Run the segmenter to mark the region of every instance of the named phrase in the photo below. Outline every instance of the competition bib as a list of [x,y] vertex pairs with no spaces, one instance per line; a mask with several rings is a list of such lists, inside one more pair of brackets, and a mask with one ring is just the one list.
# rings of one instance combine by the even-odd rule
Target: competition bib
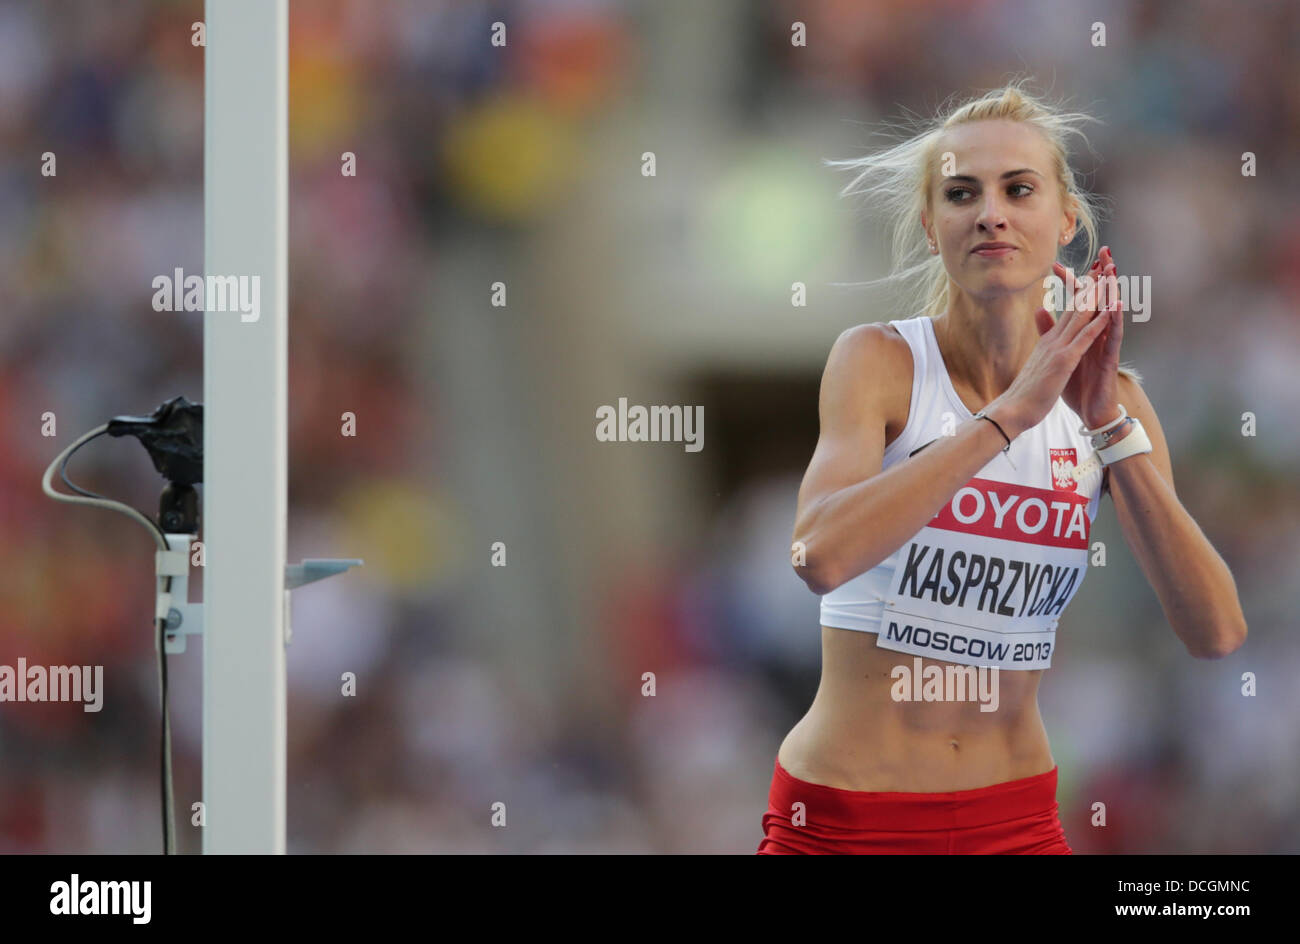
[[1049,668],[1059,616],[1081,583],[1087,566],[1090,527],[1087,496],[1071,491],[1038,488],[976,477],[971,479],[934,518],[900,549],[877,635],[878,647],[961,664],[1020,670]]

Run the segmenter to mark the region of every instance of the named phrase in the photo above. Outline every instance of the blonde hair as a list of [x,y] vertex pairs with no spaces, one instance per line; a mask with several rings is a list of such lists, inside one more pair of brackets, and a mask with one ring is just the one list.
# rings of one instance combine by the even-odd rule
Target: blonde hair
[[[1025,90],[1026,79],[1014,79],[1003,87],[954,107],[940,108],[934,119],[910,121],[902,125],[903,141],[862,157],[848,160],[824,160],[825,165],[849,170],[855,175],[839,196],[861,196],[880,207],[892,232],[892,270],[883,281],[907,284],[916,315],[937,316],[949,307],[949,279],[941,257],[929,253],[920,221],[921,213],[930,211],[931,192],[929,185],[941,157],[936,148],[941,135],[951,127],[982,120],[1020,121],[1037,129],[1049,144],[1055,179],[1065,207],[1077,213],[1077,224],[1070,244],[1058,248],[1057,259],[1068,266],[1068,251],[1083,238],[1085,267],[1094,258],[1097,248],[1101,201],[1080,187],[1068,160],[1068,136],[1076,134],[1087,144],[1081,125],[1098,119],[1084,113],[1066,111]],[[1119,371],[1141,384],[1141,376],[1132,366],[1121,365]]]

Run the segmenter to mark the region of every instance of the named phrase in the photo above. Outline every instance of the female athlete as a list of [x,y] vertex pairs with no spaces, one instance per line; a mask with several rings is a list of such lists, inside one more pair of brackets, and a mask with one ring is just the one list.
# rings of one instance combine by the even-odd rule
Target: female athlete
[[[1065,139],[1086,116],[1052,108],[1014,83],[957,108],[914,137],[875,155],[839,163],[859,172],[849,190],[885,198],[895,224],[895,248],[901,276],[923,276],[926,304],[919,317],[857,326],[841,333],[830,352],[820,388],[820,436],[798,494],[793,553],[795,571],[821,599],[822,676],[812,706],[779,746],[759,854],[1070,854],[1055,804],[1057,771],[1037,705],[1037,685],[1055,649],[1057,623],[1087,570],[1090,530],[1103,493],[1110,494],[1123,533],[1177,635],[1194,658],[1219,658],[1239,648],[1248,632],[1231,572],[1175,494],[1169,454],[1155,411],[1131,369],[1119,365],[1124,290],[1108,247],[1078,281],[1059,259],[1081,233],[1091,260],[1097,241],[1094,209],[1069,167]],[[1043,306],[1052,286],[1064,304]]]

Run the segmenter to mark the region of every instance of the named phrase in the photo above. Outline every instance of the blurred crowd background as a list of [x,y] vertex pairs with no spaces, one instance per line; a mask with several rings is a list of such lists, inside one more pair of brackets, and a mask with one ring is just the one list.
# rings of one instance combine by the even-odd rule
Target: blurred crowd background
[[[1123,271],[1152,277],[1151,320],[1126,326],[1124,359],[1140,368],[1169,440],[1180,498],[1233,569],[1251,632],[1245,647],[1217,663],[1191,659],[1175,637],[1105,503],[1094,535],[1109,549],[1067,612],[1039,699],[1060,771],[1061,819],[1077,853],[1300,851],[1300,648],[1295,619],[1300,573],[1300,365],[1299,5],[1287,2],[841,2],[316,0],[290,3],[290,557],[364,557],[363,569],[295,591],[289,667],[288,845],[291,852],[754,852],[778,744],[813,700],[820,664],[817,603],[788,564],[796,491],[817,435],[817,389],[828,348],[844,327],[907,315],[888,293],[855,285],[887,272],[886,234],[836,193],[846,181],[821,163],[885,144],[883,123],[1000,85],[1015,72],[1100,119],[1074,166],[1110,206],[1102,234]],[[103,711],[72,704],[0,703],[0,851],[158,852],[158,691],[151,630],[153,544],[123,517],[49,501],[38,484],[46,464],[78,435],[120,413],[146,413],[176,394],[202,400],[202,314],[152,310],[154,276],[203,270],[203,51],[191,41],[201,2],[0,2],[0,663],[104,665]],[[170,659],[179,850],[199,851],[201,646]],[[704,447],[596,441],[595,410],[618,401],[705,406]],[[134,440],[99,439],[71,462],[72,481],[155,513],[162,481]],[[342,412],[356,413],[358,436],[340,435]],[[808,285],[807,307],[790,305],[794,281]],[[507,804],[507,829],[489,823],[496,801]],[[507,46],[489,44],[494,21],[507,24]],[[790,45],[793,22],[806,23],[807,47]],[[356,697],[341,696],[341,673],[356,673]],[[505,544],[507,566],[490,566],[493,542]],[[43,153],[55,153],[57,176],[41,176]],[[1107,805],[1106,828],[1090,825],[1096,802]],[[347,151],[356,154],[356,177],[339,173]],[[57,417],[57,436],[41,435],[44,413]]]

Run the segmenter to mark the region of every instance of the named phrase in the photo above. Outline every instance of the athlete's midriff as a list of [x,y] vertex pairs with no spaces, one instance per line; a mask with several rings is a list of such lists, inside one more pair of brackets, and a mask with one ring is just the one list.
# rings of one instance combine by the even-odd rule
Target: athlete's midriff
[[[1037,685],[1042,672],[1003,670],[997,673],[997,708],[982,712],[979,698],[967,693],[968,700],[896,700],[891,693],[900,680],[893,674],[897,665],[913,672],[915,656],[877,647],[874,633],[822,627],[822,680],[811,708],[785,738],[778,752],[779,763],[795,778],[848,790],[903,792],[945,792],[973,789],[1041,774],[1055,766],[1037,704]],[[948,667],[949,663],[922,658],[920,666]]]

